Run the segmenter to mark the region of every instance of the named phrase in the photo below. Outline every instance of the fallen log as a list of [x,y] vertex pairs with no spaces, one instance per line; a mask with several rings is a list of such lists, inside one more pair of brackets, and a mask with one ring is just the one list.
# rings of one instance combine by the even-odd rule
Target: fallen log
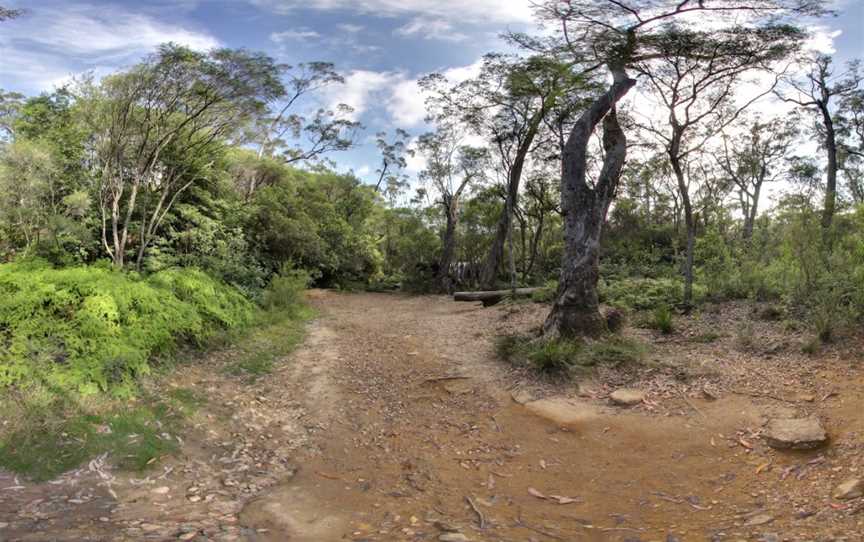
[[467,292],[457,292],[453,294],[454,301],[461,302],[472,302],[481,301],[484,307],[492,306],[500,302],[507,297],[525,297],[530,296],[541,288],[518,288],[514,290],[510,289],[506,290]]

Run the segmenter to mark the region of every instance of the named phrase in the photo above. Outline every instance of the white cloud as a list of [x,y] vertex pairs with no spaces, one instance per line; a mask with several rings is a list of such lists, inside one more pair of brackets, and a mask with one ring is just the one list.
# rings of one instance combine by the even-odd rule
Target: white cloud
[[364,30],[365,28],[364,26],[355,24],[345,23],[337,25],[337,28],[345,32],[352,33],[358,33]]
[[370,102],[374,99],[378,101],[387,99],[389,90],[400,74],[385,72],[378,72],[367,70],[355,70],[345,75],[345,84],[328,87],[325,91],[326,99],[330,107],[334,107],[341,102],[355,109],[350,118],[356,120],[369,109]]
[[836,53],[834,45],[834,41],[842,34],[842,30],[833,30],[823,26],[816,26],[808,29],[810,32],[810,36],[804,45],[804,48],[811,51],[830,55]]
[[66,4],[61,7],[43,8],[29,8],[24,17],[4,25],[4,31],[0,39],[7,44],[27,45],[67,56],[74,56],[92,62],[128,57],[150,50],[163,43],[173,42],[200,50],[205,50],[218,46],[219,42],[208,34],[190,30],[174,24],[161,22],[148,15],[127,12],[123,10],[102,6],[94,6],[87,4]]
[[320,33],[310,29],[296,29],[292,30],[288,30],[280,32],[275,32],[270,35],[270,40],[276,43],[283,43],[289,41],[297,41],[316,40],[322,37]]
[[417,14],[465,22],[512,23],[530,22],[532,18],[531,7],[529,0],[473,0],[469,2],[462,0],[249,0],[253,5],[279,13],[285,14],[297,9],[313,9],[325,11],[344,11],[357,12],[369,15],[394,16]]
[[416,17],[395,31],[396,35],[407,36],[420,36],[426,39],[433,39],[437,40],[459,42],[469,38],[466,34],[456,31],[452,24],[442,19],[429,19],[422,17]]
[[102,73],[134,62],[163,43],[173,42],[199,50],[205,50],[219,46],[219,41],[207,33],[188,29],[173,23],[162,22],[147,14],[130,12],[113,7],[66,3],[43,7],[28,7],[25,15],[15,20],[3,23],[3,31],[0,35],[0,70],[6,87],[17,87],[24,91],[50,90],[51,86],[68,79],[72,74],[92,70]]

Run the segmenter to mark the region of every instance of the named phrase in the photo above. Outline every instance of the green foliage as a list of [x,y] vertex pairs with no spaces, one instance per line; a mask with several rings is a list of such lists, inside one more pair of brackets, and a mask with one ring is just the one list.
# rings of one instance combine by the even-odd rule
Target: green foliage
[[604,364],[618,365],[642,360],[645,349],[642,344],[630,339],[614,336],[598,340],[589,340],[541,339],[522,336],[501,336],[496,343],[496,352],[500,358],[520,366],[527,366],[539,372],[560,375]]
[[113,462],[120,468],[140,471],[148,467],[156,458],[175,452],[179,441],[173,436],[179,431],[182,418],[201,406],[202,402],[191,390],[176,389],[163,399],[147,396],[131,404],[109,406],[92,410],[74,402],[71,397],[61,392],[43,393],[41,398],[32,395],[23,399],[19,396],[16,405],[4,404],[4,410],[16,412],[16,429],[5,435],[0,447],[0,467],[26,476],[37,481],[49,480],[62,473],[77,467],[92,457],[105,453],[110,454]]
[[657,278],[611,278],[600,281],[599,292],[601,301],[614,306],[620,306],[637,310],[651,309],[661,306],[674,306],[681,301],[683,294],[683,282],[675,279]]
[[663,304],[658,306],[652,311],[651,316],[647,322],[648,327],[659,331],[664,334],[671,334],[674,330],[674,318],[672,310],[668,305]]
[[298,267],[314,271],[317,283],[328,286],[348,281],[366,282],[380,272],[383,258],[378,248],[376,238],[368,231],[374,204],[374,195],[370,187],[362,186],[355,177],[326,172],[312,174],[290,169],[291,176],[284,181],[261,190],[255,198],[255,207],[248,227],[254,243],[260,247],[268,267],[276,271],[286,261],[294,262]]
[[294,268],[289,264],[284,264],[279,274],[273,277],[269,286],[264,292],[262,299],[262,307],[268,310],[274,310],[293,311],[301,305],[302,294],[312,281],[308,272]]
[[152,360],[171,354],[181,340],[202,344],[219,331],[241,328],[250,324],[253,306],[234,289],[210,278],[202,272],[191,269],[162,271],[145,280],[94,265],[56,269],[37,261],[0,265],[0,288],[5,300],[0,309],[0,326],[3,330],[4,340],[0,352],[0,387],[26,387],[38,383],[54,388],[87,394],[108,390],[116,394],[130,394],[137,377],[150,372]]

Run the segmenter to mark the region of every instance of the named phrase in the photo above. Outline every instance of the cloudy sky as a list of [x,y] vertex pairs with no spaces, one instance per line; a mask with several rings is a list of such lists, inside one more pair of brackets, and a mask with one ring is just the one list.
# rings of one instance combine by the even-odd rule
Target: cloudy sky
[[[359,148],[335,157],[343,169],[353,169],[362,177],[370,177],[378,159],[372,141],[377,131],[402,127],[416,134],[423,130],[422,98],[418,94],[415,79],[431,71],[447,71],[455,77],[468,75],[483,53],[501,48],[500,32],[531,28],[529,0],[39,0],[0,0],[1,5],[26,9],[24,17],[0,24],[0,88],[32,94],[51,89],[76,73],[89,70],[101,75],[131,64],[163,42],[171,41],[202,49],[218,46],[239,47],[265,51],[287,64],[319,59],[334,62],[346,78],[346,83],[320,98],[326,102],[344,102],[354,107],[367,130]],[[818,48],[835,52],[839,60],[864,57],[864,0],[835,0],[841,16],[818,21]]]

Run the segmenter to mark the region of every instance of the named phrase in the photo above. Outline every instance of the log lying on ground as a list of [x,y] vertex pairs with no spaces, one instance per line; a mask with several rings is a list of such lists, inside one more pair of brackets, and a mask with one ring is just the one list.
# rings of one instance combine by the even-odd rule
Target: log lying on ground
[[510,289],[506,290],[467,292],[458,292],[454,293],[454,301],[471,302],[481,301],[484,307],[495,305],[507,297],[525,297],[530,296],[541,288],[518,288],[514,290]]

